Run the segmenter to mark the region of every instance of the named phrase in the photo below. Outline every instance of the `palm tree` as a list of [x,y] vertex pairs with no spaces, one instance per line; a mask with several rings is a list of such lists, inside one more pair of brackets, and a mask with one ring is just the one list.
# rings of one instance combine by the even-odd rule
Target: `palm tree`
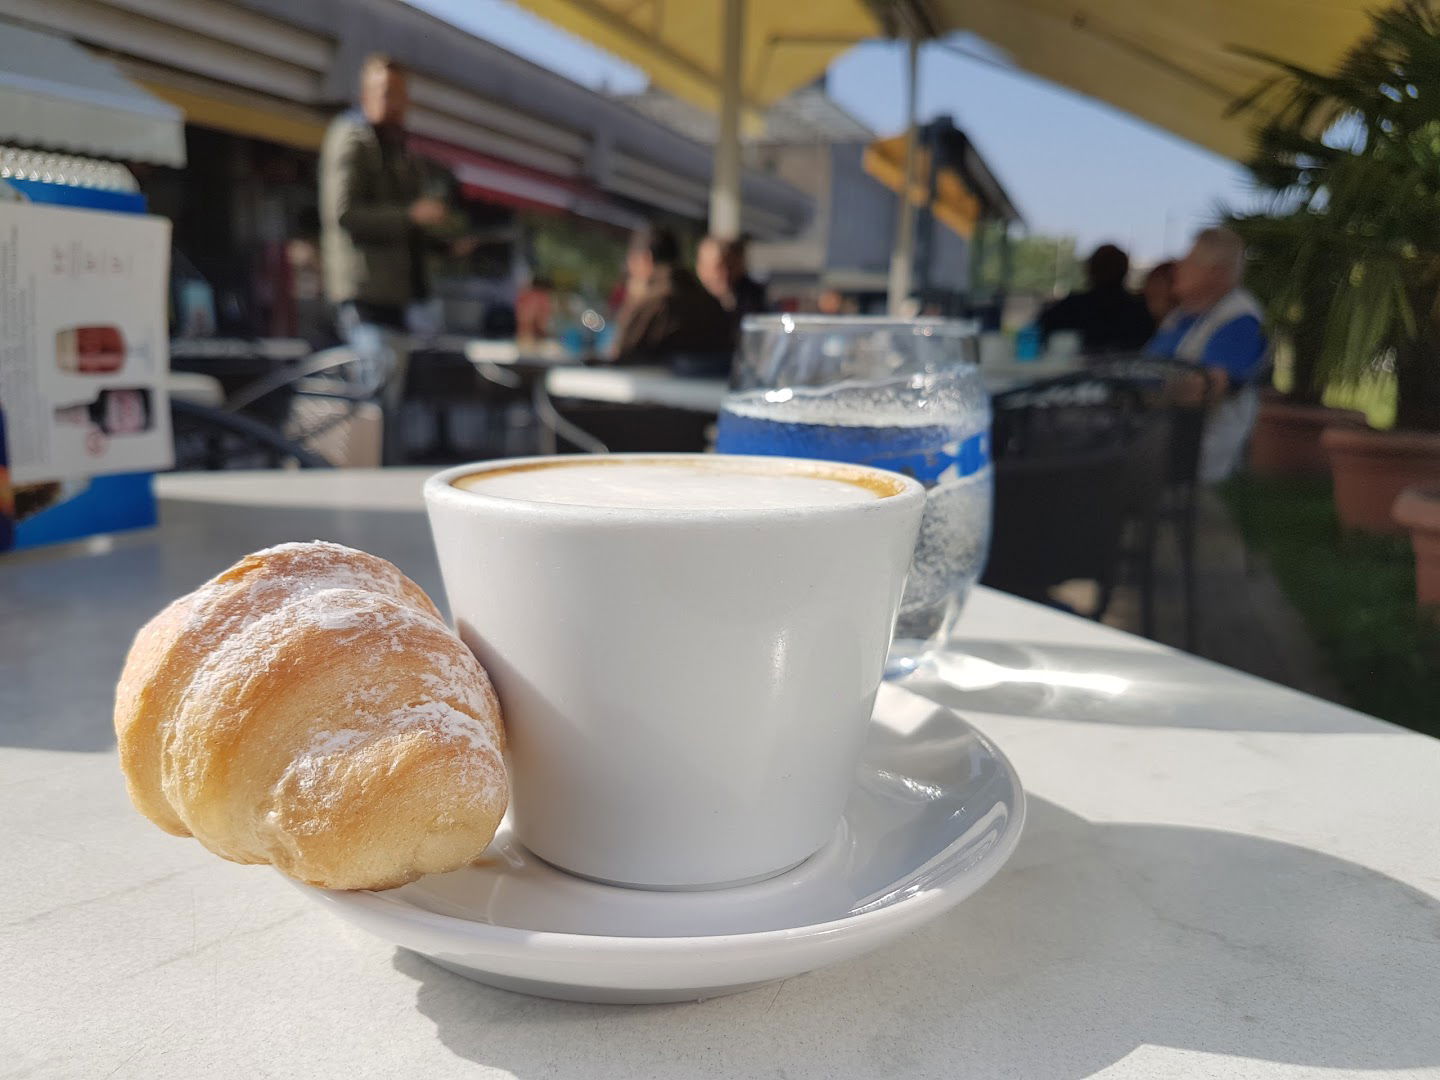
[[1372,17],[1372,31],[1345,56],[1333,74],[1318,73],[1264,54],[1247,53],[1272,65],[1278,73],[1233,107],[1235,111],[1257,110],[1268,118],[1256,130],[1254,155],[1246,164],[1271,205],[1262,213],[1231,216],[1254,253],[1252,284],[1267,306],[1273,325],[1295,345],[1299,397],[1315,399],[1324,386],[1357,383],[1392,365],[1398,388],[1397,427],[1440,432],[1440,19],[1435,0],[1406,0]]

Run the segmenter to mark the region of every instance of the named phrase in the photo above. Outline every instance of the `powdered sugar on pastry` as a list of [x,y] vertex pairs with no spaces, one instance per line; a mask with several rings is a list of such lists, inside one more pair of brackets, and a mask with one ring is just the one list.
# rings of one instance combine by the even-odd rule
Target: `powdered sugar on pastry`
[[342,546],[320,543],[280,545],[248,556],[148,624],[137,639],[117,696],[116,723],[128,784],[137,807],[170,832],[192,834],[215,853],[238,862],[270,862],[299,879],[333,888],[382,888],[467,864],[488,844],[508,801],[498,700],[483,670],[417,586],[386,561]]

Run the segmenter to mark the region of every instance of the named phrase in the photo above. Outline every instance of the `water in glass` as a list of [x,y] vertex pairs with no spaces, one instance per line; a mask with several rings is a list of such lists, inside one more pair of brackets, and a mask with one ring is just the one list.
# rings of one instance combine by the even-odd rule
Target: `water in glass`
[[989,449],[990,407],[973,358],[975,338],[968,324],[947,320],[830,319],[784,316],[747,318],[739,377],[743,387],[729,396],[720,417],[716,449],[726,453],[800,456],[873,465],[914,476],[930,490],[891,650],[889,673],[895,677],[912,671],[925,651],[946,638],[983,566],[988,551],[992,484]]

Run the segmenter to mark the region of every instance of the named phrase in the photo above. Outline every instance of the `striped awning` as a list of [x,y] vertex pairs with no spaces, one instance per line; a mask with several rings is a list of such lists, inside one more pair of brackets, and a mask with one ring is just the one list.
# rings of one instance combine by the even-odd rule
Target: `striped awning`
[[126,79],[113,65],[64,38],[0,21],[0,141],[87,156],[179,166],[186,162],[182,110],[153,96]]
[[412,135],[408,139],[411,149],[418,154],[446,167],[468,196],[522,209],[569,213],[626,229],[637,229],[647,221],[643,216],[615,202],[585,183],[522,166],[428,137]]

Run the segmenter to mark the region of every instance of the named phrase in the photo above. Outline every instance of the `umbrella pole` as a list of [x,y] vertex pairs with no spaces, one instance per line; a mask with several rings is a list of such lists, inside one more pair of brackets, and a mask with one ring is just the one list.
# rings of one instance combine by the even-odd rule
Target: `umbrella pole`
[[722,19],[723,50],[718,138],[715,151],[710,200],[710,231],[716,235],[728,239],[739,238],[741,231],[741,159],[740,126],[745,0],[724,0]]
[[895,244],[891,261],[888,288],[888,308],[891,316],[897,316],[910,293],[915,247],[915,215],[911,204],[910,195],[915,181],[918,131],[917,122],[917,81],[919,46],[919,37],[912,33],[908,40],[906,94],[907,125],[904,173],[900,194]]

